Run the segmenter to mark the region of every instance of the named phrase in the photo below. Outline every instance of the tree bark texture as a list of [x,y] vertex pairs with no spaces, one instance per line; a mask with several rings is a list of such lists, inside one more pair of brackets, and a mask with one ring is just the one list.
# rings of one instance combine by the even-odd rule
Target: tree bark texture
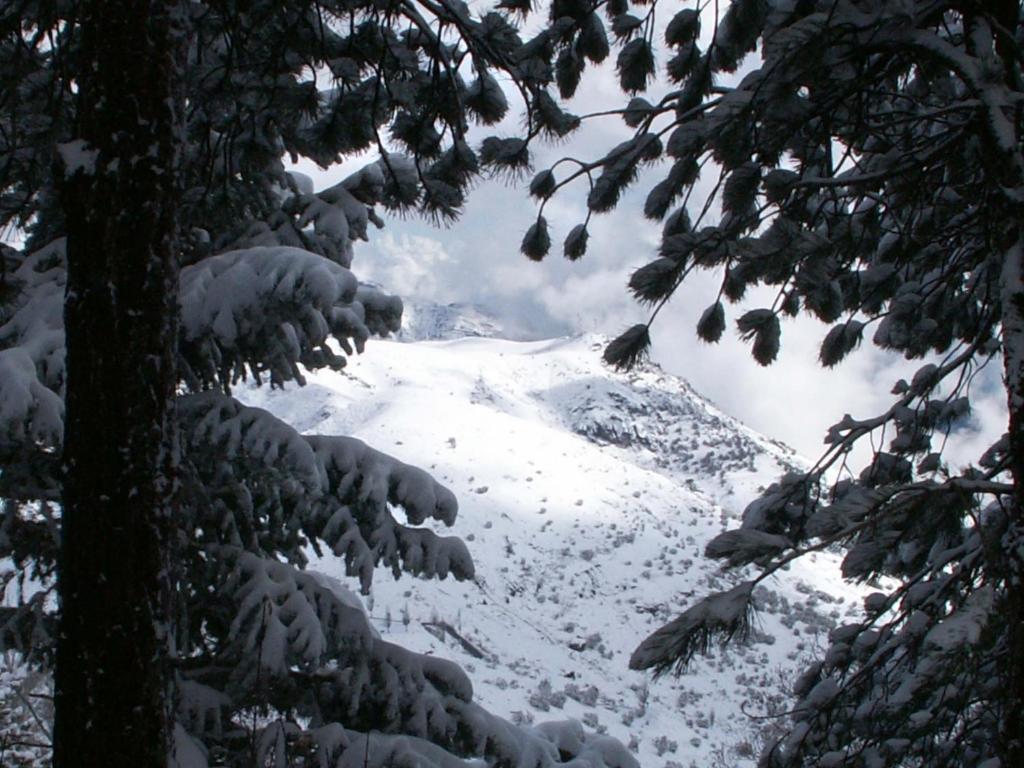
[[167,549],[176,488],[177,449],[174,410],[178,267],[177,222],[180,101],[177,97],[184,16],[176,0],[83,0],[80,10],[74,68],[77,75],[77,139],[65,146],[61,199],[67,219],[68,278],[65,311],[67,354],[64,506],[59,581],[61,608],[55,684],[54,766],[165,767],[170,740],[171,706],[168,695],[170,639],[168,619],[172,587]]

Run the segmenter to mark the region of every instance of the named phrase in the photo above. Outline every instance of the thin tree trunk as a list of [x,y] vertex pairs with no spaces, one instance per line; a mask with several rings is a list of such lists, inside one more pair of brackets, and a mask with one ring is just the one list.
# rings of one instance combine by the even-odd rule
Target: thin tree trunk
[[[1006,660],[1000,665],[1003,685],[998,754],[1004,766],[1024,766],[1024,395],[1024,222],[1024,207],[1020,197],[1024,189],[1024,156],[1020,131],[1020,107],[1014,107],[1016,115],[999,104],[998,108],[1014,127],[1012,149],[1008,149],[989,123],[988,151],[989,165],[986,171],[999,181],[1007,193],[1003,202],[1007,228],[999,245],[1002,255],[1000,282],[1001,328],[1008,413],[1009,465],[1014,491],[1001,550],[1003,561],[992,569],[1006,580],[1006,596],[998,618],[1007,628]],[[1004,87],[1019,96],[1024,85],[1013,39],[1020,25],[1020,6],[1018,0],[994,0],[979,6],[986,14],[986,24],[993,20],[992,46],[1003,63]],[[964,14],[967,29],[974,30],[971,14]]]
[[1014,498],[1007,532],[1004,538],[1004,549],[1006,558],[1007,604],[1002,617],[1008,629],[1008,643],[1006,705],[1002,724],[1004,765],[1024,765],[1024,559],[1020,550],[1024,543],[1024,240],[1024,233],[1018,232],[1016,242],[1005,252],[1002,273],[1002,328],[1004,355],[1004,372],[1008,396],[1010,468],[1013,476]]
[[79,46],[76,53],[78,138],[61,149],[66,168],[60,196],[67,218],[68,279],[65,312],[67,355],[64,509],[59,577],[61,617],[57,648],[54,742],[54,766],[101,766],[164,767],[167,761],[171,715],[168,687],[170,571],[167,550],[176,487],[175,346],[177,331],[177,155],[180,137],[178,87],[184,17],[175,0],[85,0],[79,4]]

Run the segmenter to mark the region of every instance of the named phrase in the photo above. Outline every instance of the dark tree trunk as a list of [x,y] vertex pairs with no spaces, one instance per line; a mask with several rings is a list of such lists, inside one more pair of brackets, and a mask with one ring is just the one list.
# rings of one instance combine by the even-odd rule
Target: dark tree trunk
[[166,766],[172,713],[168,693],[170,570],[167,550],[176,489],[175,348],[177,325],[177,230],[180,56],[184,17],[176,0],[85,0],[79,4],[79,45],[76,51],[78,138],[62,148],[65,164],[61,198],[67,218],[68,279],[65,310],[67,350],[64,517],[59,577],[61,617],[57,648],[54,766],[153,766]]

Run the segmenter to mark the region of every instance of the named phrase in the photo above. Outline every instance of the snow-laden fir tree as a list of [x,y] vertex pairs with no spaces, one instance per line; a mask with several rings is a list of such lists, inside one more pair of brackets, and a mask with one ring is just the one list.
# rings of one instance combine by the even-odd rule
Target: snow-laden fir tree
[[[350,270],[354,244],[381,222],[374,208],[417,209],[443,219],[457,214],[468,182],[487,164],[514,170],[527,162],[524,144],[494,137],[477,153],[464,139],[471,120],[491,125],[508,107],[494,72],[510,77],[532,111],[543,104],[544,126],[562,117],[545,90],[550,74],[501,11],[475,16],[461,2],[22,2],[0,8],[0,226],[15,236],[0,252],[0,559],[5,601],[0,611],[0,647],[46,672],[57,661],[55,762],[62,765],[154,765],[203,766],[462,766],[633,766],[623,746],[567,723],[518,728],[479,708],[466,675],[452,663],[407,651],[380,638],[347,587],[305,569],[311,553],[334,553],[364,591],[378,566],[426,577],[471,577],[473,564],[464,543],[419,526],[430,519],[453,524],[457,500],[427,474],[347,437],[305,436],[263,410],[243,406],[230,388],[245,378],[277,387],[303,383],[303,370],[342,367],[373,335],[398,330],[401,300],[359,282]],[[369,148],[382,157],[333,187],[318,191],[281,162],[286,155],[328,165]],[[409,156],[384,152],[385,140]]]
[[[795,558],[814,551],[842,549],[844,576],[878,587],[866,601],[864,618],[835,629],[823,656],[798,682],[789,733],[761,757],[767,766],[1024,766],[1024,161],[1024,24],[1019,3],[856,0],[735,0],[727,4],[613,0],[598,5],[568,0],[551,4],[552,31],[560,29],[562,15],[587,18],[578,36],[561,36],[551,55],[564,94],[576,90],[586,52],[608,53],[606,26],[611,25],[620,87],[634,97],[617,113],[636,133],[593,163],[567,159],[536,175],[530,189],[542,201],[584,178],[588,216],[613,209],[646,164],[661,170],[643,205],[646,217],[664,222],[660,251],[630,277],[630,290],[656,314],[689,276],[704,269],[720,276],[719,288],[697,321],[698,336],[713,343],[727,330],[727,307],[758,285],[769,301],[736,317],[736,328],[763,366],[777,359],[784,316],[812,316],[831,326],[821,343],[820,364],[833,367],[865,340],[921,363],[914,376],[894,383],[890,408],[870,418],[845,417],[827,432],[827,450],[810,471],[783,477],[746,510],[741,527],[715,538],[706,553],[734,567],[755,565],[749,581],[727,593],[709,595],[642,643],[630,662],[637,669],[680,670],[711,643],[744,636],[756,607],[756,586]],[[970,410],[973,389],[1001,374],[1007,394],[1007,432],[969,467],[954,466],[945,458]],[[632,327],[609,346],[604,357],[613,366],[634,366],[650,346],[649,323]],[[537,222],[524,236],[523,252],[542,259],[552,240],[542,206]],[[566,231],[565,256],[579,259],[587,245],[586,222]],[[850,448],[871,439],[874,449],[868,467],[849,467]]]

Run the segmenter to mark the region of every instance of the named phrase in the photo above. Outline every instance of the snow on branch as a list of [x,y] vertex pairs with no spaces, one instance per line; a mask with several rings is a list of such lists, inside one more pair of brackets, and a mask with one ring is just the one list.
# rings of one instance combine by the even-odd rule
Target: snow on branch
[[356,294],[356,303],[363,308],[363,321],[370,333],[380,336],[385,336],[390,333],[397,333],[401,328],[401,321],[403,310],[403,303],[399,297],[382,292],[378,287],[361,283]]
[[12,607],[0,606],[0,652],[18,651],[31,659],[45,658],[50,654],[57,630],[56,619],[50,612],[49,602],[52,598],[51,590],[47,589],[38,592],[20,605]]
[[761,561],[765,562],[770,558],[792,547],[792,542],[786,537],[751,529],[737,529],[723,532],[710,541],[705,548],[704,556],[715,559],[728,559],[729,566],[734,567]]
[[55,449],[62,443],[64,404],[60,395],[47,387],[40,381],[36,365],[29,352],[20,346],[0,351],[0,456],[15,455],[24,443],[31,443]]
[[442,537],[427,529],[412,528],[396,522],[388,509],[357,503],[350,506],[332,498],[326,500],[316,510],[317,520],[307,527],[313,547],[318,547],[317,540],[323,541],[336,556],[344,559],[347,575],[359,578],[362,593],[369,594],[375,566],[382,563],[390,567],[396,579],[403,571],[417,576],[445,578],[450,574],[463,581],[474,576],[473,561],[463,541],[457,537]]
[[808,519],[806,529],[809,536],[816,537],[834,536],[848,527],[861,521],[876,510],[889,496],[876,489],[846,482],[839,485],[833,493],[834,501],[830,504],[818,508]]
[[469,703],[460,708],[460,716],[466,729],[457,735],[457,741],[453,746],[460,752],[484,755],[490,764],[516,766],[520,768],[547,768],[555,766],[562,768],[636,768],[638,763],[625,747],[613,738],[587,733],[576,721],[559,721],[543,723],[533,727],[519,727],[492,715],[475,704]]
[[177,721],[179,726],[184,728],[186,734],[204,735],[208,733],[217,738],[222,737],[224,731],[222,714],[231,704],[231,699],[220,690],[195,680],[185,678],[179,675],[175,685],[178,693],[177,708]]
[[743,512],[742,529],[785,536],[797,544],[805,535],[805,522],[818,506],[819,484],[819,475],[815,473],[789,472],[768,487],[761,496],[749,504]]
[[364,592],[370,589],[375,565],[387,564],[396,577],[403,571],[424,577],[469,579],[474,575],[473,561],[464,543],[456,537],[440,537],[432,531],[399,524],[392,515],[392,507],[402,507],[411,526],[433,518],[451,526],[458,512],[455,496],[425,472],[377,451],[350,437],[302,436],[290,426],[263,409],[244,406],[230,396],[213,391],[183,396],[178,403],[184,438],[184,470],[197,481],[188,485],[204,491],[190,500],[200,518],[204,541],[243,548],[252,552],[275,553],[294,563],[306,563],[306,543],[318,550],[320,541],[345,560],[349,575],[357,576]]
[[307,560],[302,532],[313,515],[312,508],[321,496],[326,480],[323,470],[309,446],[293,428],[262,409],[247,407],[230,397],[215,391],[180,397],[179,414],[182,427],[184,504],[195,517],[196,532],[193,536],[200,545],[229,545],[253,552],[277,555],[300,565]]
[[365,734],[349,731],[347,735],[351,746],[341,754],[334,768],[383,768],[393,766],[407,766],[419,768],[471,768],[478,763],[473,760],[458,758],[446,750],[426,740],[409,736],[377,733]]
[[991,585],[985,585],[969,594],[962,605],[932,627],[924,637],[924,645],[943,653],[961,653],[965,647],[978,645],[982,631],[987,623],[992,619],[992,609],[995,598],[995,591]]
[[[327,344],[331,338],[349,355],[362,350],[371,333],[382,335],[399,330],[402,311],[402,301],[373,286],[360,285],[351,272],[320,255],[301,249],[281,246],[248,248],[213,256],[181,270],[182,331],[180,345],[183,377],[193,390],[228,385],[250,372],[258,378],[268,372],[272,383],[305,382],[300,366],[342,368],[346,360]],[[59,447],[63,434],[64,338],[63,311],[66,274],[63,238],[26,254],[7,248],[17,266],[6,274],[15,296],[0,326],[0,452],[13,456],[34,444],[50,450]]]
[[451,526],[456,517],[458,505],[453,493],[433,480],[426,472],[373,449],[357,439],[341,437],[309,436],[305,438],[324,467],[329,479],[330,492],[340,498],[347,498],[351,495],[360,502],[369,502],[382,511],[386,502],[401,506],[411,524],[421,524],[430,517]]
[[452,492],[439,484],[427,473],[368,447],[357,439],[340,437],[308,436],[308,440],[327,473],[329,494],[342,504],[330,503],[320,509],[324,520],[315,530],[316,536],[327,543],[337,555],[344,555],[349,573],[360,577],[363,590],[369,589],[373,565],[382,562],[389,566],[396,577],[404,570],[415,575],[444,578],[450,573],[460,580],[472,578],[475,570],[468,549],[458,537],[440,537],[432,531],[400,525],[392,516],[389,505],[402,507],[410,524],[417,525],[431,518],[451,526],[457,513],[457,502]]
[[[381,730],[451,746],[455,734],[474,734],[471,740],[489,743],[511,738],[502,756],[510,754],[525,737],[514,726],[482,712],[472,701],[473,691],[470,681],[456,664],[433,656],[414,653],[380,639],[370,625],[360,600],[337,580],[229,546],[208,548],[210,566],[216,573],[213,592],[203,587],[193,594],[224,621],[208,623],[198,638],[215,655],[216,663],[194,668],[185,665],[180,672],[180,721],[191,736],[201,738],[204,744],[226,746],[234,740],[256,738],[264,754],[279,760],[311,739],[335,756],[355,742],[356,732],[344,733],[328,724],[345,724],[348,728]],[[260,726],[251,733],[246,713],[253,700],[265,701]],[[295,716],[317,726],[307,732],[296,723]],[[365,746],[361,744],[357,750],[362,761]],[[278,713],[286,719],[270,720]]]
[[570,755],[569,765],[607,766],[611,768],[617,766],[624,768],[636,764],[635,759],[619,741],[610,737],[586,732],[578,722],[570,721],[541,722],[533,729],[556,746],[560,755]]
[[727,592],[710,595],[646,638],[631,655],[629,667],[636,670],[653,669],[658,676],[674,669],[684,671],[695,655],[706,653],[713,642],[726,643],[737,637],[743,638],[750,633],[753,610],[752,597],[754,582],[747,580]]
[[16,267],[4,277],[9,283],[3,288],[12,292],[13,299],[0,318],[0,410],[0,456],[14,458],[29,446],[52,450],[60,447],[63,436],[64,343],[63,310],[65,280],[64,259],[64,239],[60,239],[28,255],[6,247],[4,261],[15,261]]
[[387,332],[396,329],[401,315],[401,302],[374,289],[362,288],[349,270],[324,257],[302,249],[282,246],[246,248],[213,256],[182,270],[181,281],[183,375],[192,389],[229,385],[250,371],[258,380],[265,371],[274,385],[293,380],[304,383],[300,365],[310,368],[329,367],[340,370],[346,361],[326,344],[332,337],[348,355],[362,350],[371,332]]
[[238,662],[233,674],[244,688],[256,683],[256,674],[288,677],[294,668],[314,670],[319,667],[328,656],[344,645],[347,653],[357,653],[372,642],[372,631],[358,603],[339,594],[340,585],[324,586],[314,575],[248,552],[231,553],[226,547],[221,554],[234,556],[232,569],[223,587],[237,605],[228,635]]
[[[489,757],[498,759],[501,764],[527,768],[545,768],[556,765],[568,768],[632,768],[638,764],[623,746],[609,737],[585,735],[581,727],[575,722],[545,723],[535,728],[516,728],[493,718],[493,725],[502,724],[508,729],[510,738],[501,749],[496,739],[489,743],[494,747]],[[347,746],[336,763],[330,763],[337,768],[394,768],[398,767],[421,768],[472,768],[479,765],[479,760],[461,757],[422,738],[374,732],[370,734],[346,731]]]
[[[191,734],[210,744],[239,738],[237,725],[253,697],[269,697],[267,713],[293,713],[325,723],[343,723],[359,729],[365,726],[449,744],[456,732],[468,733],[482,727],[470,681],[456,664],[433,656],[414,653],[380,639],[371,627],[360,600],[336,579],[228,546],[210,547],[210,565],[218,574],[212,594],[200,589],[197,596],[227,621],[206,625],[201,642],[216,650],[216,665],[182,669],[179,687],[181,721]],[[268,755],[293,746],[293,737],[317,735],[292,729],[294,724],[265,720],[258,734]],[[331,754],[350,745],[350,737],[331,728],[318,734],[332,741]],[[493,738],[493,731],[514,727],[494,717],[482,739]]]
[[316,456],[307,443],[292,427],[263,409],[246,406],[233,398],[217,392],[204,392],[179,398],[179,414],[183,422],[190,427],[186,432],[186,439],[193,445],[205,444],[213,448],[227,462],[243,455],[246,460],[270,467],[281,468],[290,476],[298,479],[309,493],[316,493],[324,487],[327,478]]

